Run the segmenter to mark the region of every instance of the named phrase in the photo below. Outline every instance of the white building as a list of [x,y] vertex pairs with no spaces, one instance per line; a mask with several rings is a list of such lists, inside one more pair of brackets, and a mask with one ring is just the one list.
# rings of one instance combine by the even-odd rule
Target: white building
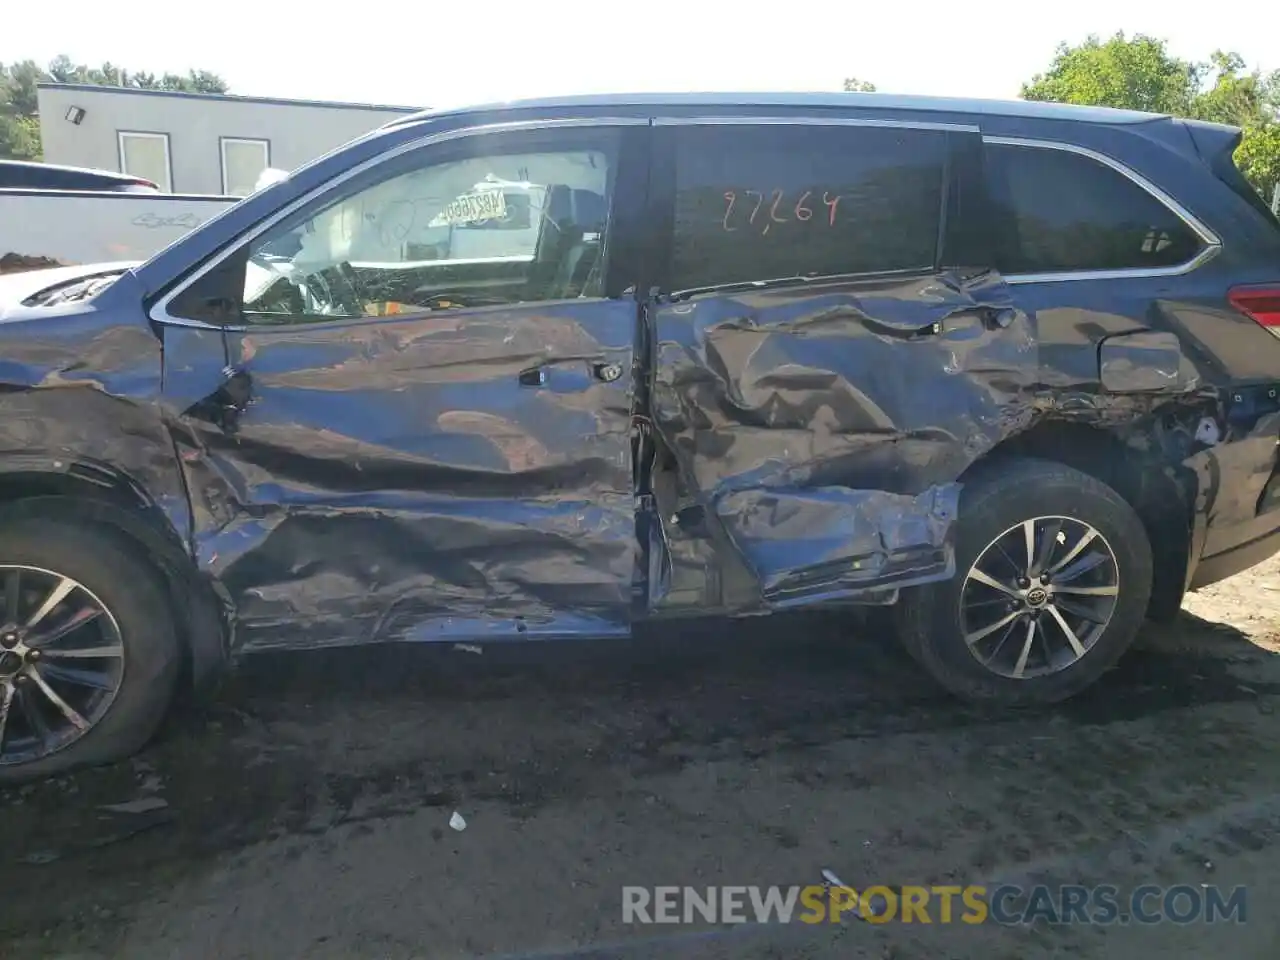
[[264,168],[293,169],[370,130],[422,108],[159,91],[89,85],[46,83],[38,87],[38,103],[44,160],[49,163],[119,171],[155,182],[162,190],[187,194],[248,195]]

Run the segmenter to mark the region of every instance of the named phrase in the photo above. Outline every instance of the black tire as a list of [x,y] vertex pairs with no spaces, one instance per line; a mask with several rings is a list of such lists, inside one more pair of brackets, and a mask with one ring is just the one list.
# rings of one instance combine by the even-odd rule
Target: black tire
[[[173,613],[159,574],[147,564],[130,540],[106,526],[62,521],[45,517],[9,518],[0,521],[0,566],[36,568],[76,581],[108,610],[123,649],[123,666],[113,698],[100,717],[75,740],[43,756],[5,762],[2,743],[0,747],[0,785],[21,783],[80,767],[118,761],[136,752],[155,734],[170,705],[180,672],[181,654]],[[31,686],[31,677],[25,677],[24,688]]]
[[[964,480],[956,532],[956,574],[951,580],[904,590],[895,611],[899,635],[908,652],[946,689],[966,700],[1014,705],[1046,704],[1062,701],[1084,690],[1115,664],[1133,641],[1145,617],[1152,584],[1152,553],[1145,529],[1132,507],[1113,489],[1093,477],[1057,462],[1028,458],[1008,459],[985,464]],[[1017,678],[1001,674],[985,666],[967,643],[961,616],[961,597],[965,579],[974,562],[1002,533],[1027,520],[1058,516],[1087,525],[1100,533],[1115,560],[1118,588],[1108,622],[1082,656],[1055,672]]]

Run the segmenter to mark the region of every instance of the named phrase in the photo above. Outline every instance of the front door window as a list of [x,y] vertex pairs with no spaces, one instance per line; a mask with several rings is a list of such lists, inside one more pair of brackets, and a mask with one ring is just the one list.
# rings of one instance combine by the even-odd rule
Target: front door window
[[426,164],[362,187],[300,220],[287,220],[259,237],[249,248],[243,303],[247,323],[278,324],[468,307],[499,306],[601,295],[611,164],[604,150],[583,149],[486,153]]

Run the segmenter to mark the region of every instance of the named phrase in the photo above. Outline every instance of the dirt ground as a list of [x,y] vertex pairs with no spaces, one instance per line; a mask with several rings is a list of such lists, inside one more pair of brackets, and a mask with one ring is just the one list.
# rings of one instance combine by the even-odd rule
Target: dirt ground
[[[143,758],[0,795],[0,957],[307,959],[487,957],[926,958],[1280,957],[1276,846],[1280,831],[1280,560],[1189,598],[1178,623],[1148,628],[1137,650],[1086,696],[1054,710],[1013,714],[967,708],[938,693],[886,637],[827,615],[664,630],[624,644],[575,644],[465,652],[400,647],[263,658],[249,662],[209,709],[179,718]],[[622,923],[621,886],[819,884],[823,868],[850,884],[1110,883],[1126,891],[1142,883],[1247,886],[1245,923],[1139,925],[843,925],[641,926]],[[467,819],[464,831],[449,828],[455,810]]]

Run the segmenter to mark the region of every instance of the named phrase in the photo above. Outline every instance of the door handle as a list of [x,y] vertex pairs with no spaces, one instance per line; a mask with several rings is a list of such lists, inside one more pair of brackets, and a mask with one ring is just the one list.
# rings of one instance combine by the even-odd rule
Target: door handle
[[[545,386],[548,377],[545,365],[521,371],[518,376],[518,381],[521,386],[538,387]],[[619,379],[623,373],[623,369],[619,364],[599,363],[591,366],[592,377],[605,382],[613,382]]]
[[620,365],[610,363],[608,364],[596,364],[593,368],[593,373],[596,378],[605,382],[613,382],[619,379],[622,375],[623,369]]
[[528,386],[535,387],[544,386],[547,380],[546,367],[537,367],[522,371],[518,376],[518,381],[521,386]]

